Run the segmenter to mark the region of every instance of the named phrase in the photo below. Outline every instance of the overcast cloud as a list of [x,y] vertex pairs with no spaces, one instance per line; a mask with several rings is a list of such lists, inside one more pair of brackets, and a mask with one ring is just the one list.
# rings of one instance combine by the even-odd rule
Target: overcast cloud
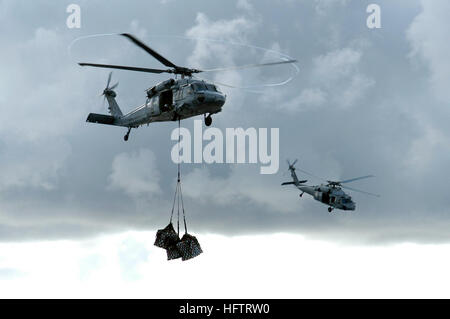
[[[125,230],[154,230],[167,224],[176,180],[176,167],[169,158],[173,143],[169,136],[176,123],[160,123],[134,130],[128,142],[123,141],[124,129],[85,123],[89,112],[106,113],[107,109],[99,95],[105,87],[108,70],[80,68],[77,61],[159,67],[159,63],[121,37],[105,36],[76,41],[69,54],[68,48],[74,39],[86,35],[125,32],[133,33],[176,64],[194,67],[232,66],[279,58],[275,53],[235,44],[244,43],[277,51],[298,59],[301,73],[285,86],[264,89],[262,94],[222,87],[228,98],[222,113],[214,116],[214,126],[223,129],[230,127],[280,127],[280,172],[275,175],[259,175],[259,165],[197,164],[183,165],[185,202],[190,230],[224,235],[287,232],[354,243],[415,242],[448,242],[450,235],[448,183],[450,154],[449,93],[450,82],[449,1],[377,1],[382,9],[382,29],[371,30],[366,27],[366,6],[373,1],[226,1],[219,5],[212,1],[130,1],[124,8],[123,1],[77,1],[82,11],[82,29],[67,29],[66,24],[68,2],[0,0],[1,62],[0,91],[0,241],[8,241],[83,238]],[[324,206],[308,197],[299,198],[295,188],[281,188],[280,183],[291,178],[285,174],[287,159],[299,158],[298,166],[330,180],[372,174],[377,178],[354,183],[355,187],[381,194],[381,199],[352,193],[357,205],[357,212],[329,214]],[[145,101],[144,91],[166,76],[115,71],[112,79],[120,82],[117,101],[124,112]],[[288,65],[274,68],[243,72],[231,71],[215,75],[212,80],[237,86],[273,83],[287,78],[294,71]],[[186,128],[193,129],[193,118],[182,123]],[[139,249],[133,258],[141,258]],[[221,40],[215,42],[198,38]]]

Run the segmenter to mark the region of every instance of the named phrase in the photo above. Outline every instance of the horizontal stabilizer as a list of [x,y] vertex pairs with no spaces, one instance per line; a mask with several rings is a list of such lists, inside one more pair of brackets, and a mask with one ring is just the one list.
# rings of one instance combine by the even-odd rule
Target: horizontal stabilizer
[[86,121],[88,122],[95,123],[110,125],[115,125],[114,123],[116,119],[115,118],[115,117],[108,115],[92,113],[90,113]]

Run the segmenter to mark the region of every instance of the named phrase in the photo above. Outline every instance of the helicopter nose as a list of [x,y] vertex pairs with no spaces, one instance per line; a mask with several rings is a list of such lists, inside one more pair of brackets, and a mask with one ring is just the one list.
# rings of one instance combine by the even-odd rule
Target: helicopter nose
[[204,102],[205,103],[211,104],[219,107],[223,106],[225,102],[225,95],[221,94],[220,94],[217,92],[211,93],[213,92],[208,92],[197,96],[197,100],[202,103]]
[[225,95],[221,94],[217,96],[216,99],[216,104],[221,107],[222,106],[225,104],[225,99],[226,99]]

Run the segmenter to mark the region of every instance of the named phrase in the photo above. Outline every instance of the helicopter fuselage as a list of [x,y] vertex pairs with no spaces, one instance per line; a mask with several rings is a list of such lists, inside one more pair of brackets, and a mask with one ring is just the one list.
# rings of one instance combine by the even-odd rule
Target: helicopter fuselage
[[87,122],[103,124],[126,127],[130,129],[154,122],[175,121],[184,119],[203,114],[205,115],[205,122],[209,126],[211,123],[211,115],[221,112],[223,106],[227,97],[222,92],[218,91],[215,85],[201,80],[195,80],[188,78],[183,78],[178,80],[172,79],[166,80],[147,90],[147,98],[145,103],[126,114],[122,113],[115,99],[117,94],[111,89],[105,89],[104,94],[108,102],[111,115],[98,114],[94,113],[88,115]]
[[181,79],[177,80],[171,79],[158,84],[147,91],[147,98],[145,103],[132,111],[122,116],[115,119],[114,125],[137,128],[138,126],[154,122],[172,121],[184,119],[199,115],[206,114],[211,115],[221,111],[226,99],[225,95],[217,90],[216,86],[207,82],[203,81],[188,79]]
[[301,184],[296,186],[301,191],[310,195],[316,200],[324,204],[337,209],[346,210],[355,210],[356,206],[349,195],[348,195],[339,187],[334,187],[323,184],[321,185],[313,186],[301,185]]

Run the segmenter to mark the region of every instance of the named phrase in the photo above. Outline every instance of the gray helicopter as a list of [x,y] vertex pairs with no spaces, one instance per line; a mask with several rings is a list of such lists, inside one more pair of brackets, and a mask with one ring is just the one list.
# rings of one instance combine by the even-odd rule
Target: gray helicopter
[[311,195],[316,200],[328,206],[328,212],[332,212],[334,208],[346,211],[355,211],[356,206],[351,197],[342,190],[342,188],[368,195],[379,197],[380,195],[375,194],[363,191],[357,189],[342,185],[348,183],[363,179],[374,177],[373,175],[369,175],[340,181],[328,181],[314,175],[303,170],[299,169],[298,170],[313,177],[326,181],[326,184],[312,186],[304,185],[308,180],[299,180],[295,172],[296,168],[293,166],[297,163],[296,159],[292,164],[287,161],[293,181],[280,184],[283,185],[293,185],[303,192],[298,196],[302,197],[304,193]]
[[[92,113],[88,114],[87,122],[125,127],[129,129],[123,139],[127,142],[132,128],[137,128],[142,125],[154,122],[177,121],[199,115],[204,115],[205,126],[209,126],[213,123],[211,115],[221,112],[227,97],[220,91],[214,83],[199,79],[193,78],[193,74],[205,72],[215,72],[290,63],[296,62],[296,60],[287,60],[276,62],[219,68],[204,70],[182,67],[175,65],[132,35],[124,33],[120,35],[125,37],[144,50],[169,69],[156,69],[115,65],[87,63],[79,63],[80,66],[85,66],[133,71],[159,74],[164,73],[174,74],[176,78],[166,80],[145,91],[147,96],[145,104],[139,106],[127,114],[123,114],[115,99],[117,95],[114,89],[118,86],[118,82],[110,87],[112,73],[110,73],[103,94],[108,103],[110,115]],[[176,77],[180,74],[180,80]]]

